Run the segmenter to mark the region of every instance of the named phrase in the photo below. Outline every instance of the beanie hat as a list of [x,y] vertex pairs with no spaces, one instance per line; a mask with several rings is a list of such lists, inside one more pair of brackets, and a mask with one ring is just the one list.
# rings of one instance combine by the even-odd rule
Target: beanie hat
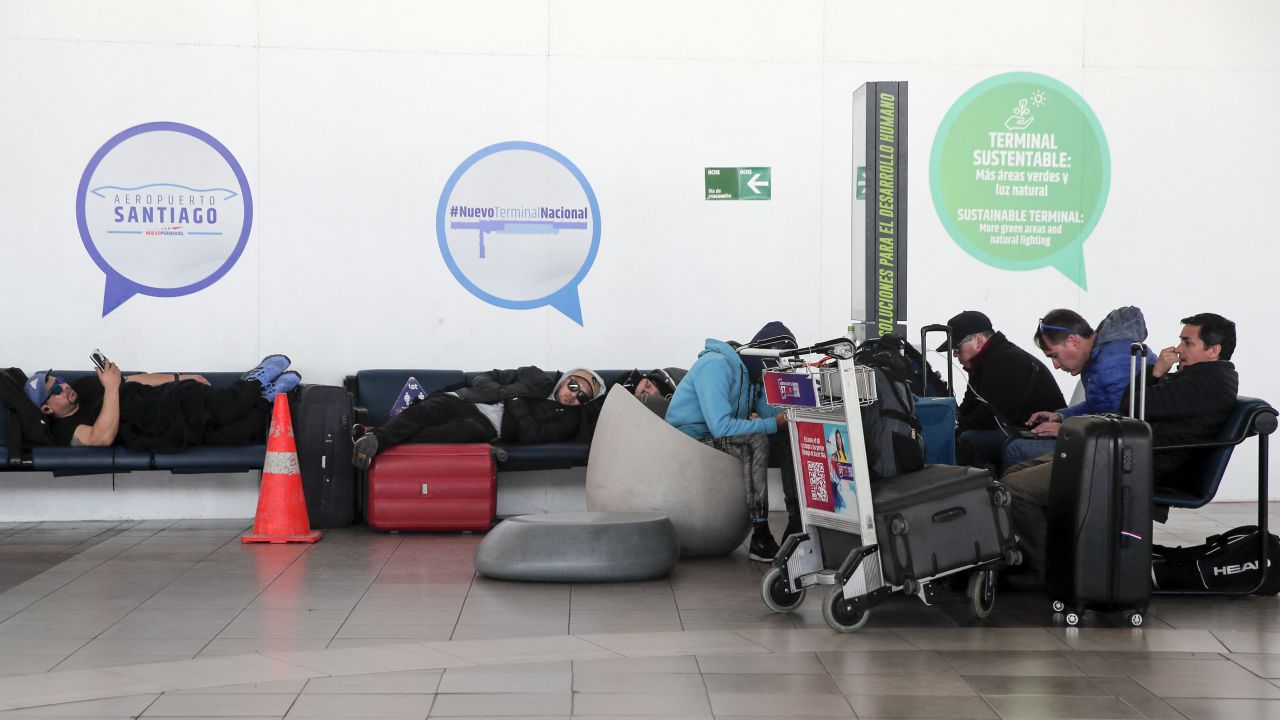
[[646,379],[652,382],[658,389],[660,395],[668,398],[672,396],[675,391],[678,384],[669,373],[662,369],[655,369],[644,375],[642,379]]

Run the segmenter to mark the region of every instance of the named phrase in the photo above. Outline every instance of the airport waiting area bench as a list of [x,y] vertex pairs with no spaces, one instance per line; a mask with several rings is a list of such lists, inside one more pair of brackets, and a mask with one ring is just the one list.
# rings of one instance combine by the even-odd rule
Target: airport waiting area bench
[[[344,379],[344,385],[352,395],[355,403],[357,422],[375,427],[386,422],[399,394],[410,377],[415,378],[427,394],[468,382],[482,372],[451,369],[366,369]],[[506,443],[499,441],[494,446],[499,471],[556,470],[586,465],[590,451],[590,443],[569,441],[549,443]],[[631,369],[619,370],[596,370],[609,387],[632,370]],[[557,378],[561,373],[549,373],[550,377]]]
[[[167,471],[176,474],[225,473],[261,470],[265,454],[265,444],[191,447],[179,452],[140,452],[118,446],[106,447],[14,447],[11,426],[18,422],[13,411],[0,400],[0,468],[12,471],[46,471],[58,476],[108,474],[150,470]],[[242,376],[240,372],[199,372],[215,387],[228,387]],[[85,370],[55,370],[51,373],[73,382],[94,372]]]

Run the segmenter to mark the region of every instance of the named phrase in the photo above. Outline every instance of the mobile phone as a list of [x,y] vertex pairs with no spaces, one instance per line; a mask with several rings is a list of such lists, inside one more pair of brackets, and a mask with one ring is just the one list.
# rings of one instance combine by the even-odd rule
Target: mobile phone
[[95,349],[93,353],[91,353],[90,358],[93,363],[98,370],[105,370],[109,362],[110,362],[105,355],[103,355],[99,349]]

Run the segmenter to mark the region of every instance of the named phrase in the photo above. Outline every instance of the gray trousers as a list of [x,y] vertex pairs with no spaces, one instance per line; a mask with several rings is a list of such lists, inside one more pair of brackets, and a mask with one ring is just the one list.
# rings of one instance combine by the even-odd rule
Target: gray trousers
[[743,477],[747,498],[748,509],[753,522],[767,522],[768,504],[767,476],[769,460],[769,437],[761,433],[750,434],[704,439],[703,443],[737,458],[743,462]]
[[1015,532],[1020,536],[1025,563],[1043,579],[1044,575],[1049,503],[1049,491],[1052,472],[1052,454],[1050,453],[1010,468],[1000,481],[1011,494],[1011,518]]

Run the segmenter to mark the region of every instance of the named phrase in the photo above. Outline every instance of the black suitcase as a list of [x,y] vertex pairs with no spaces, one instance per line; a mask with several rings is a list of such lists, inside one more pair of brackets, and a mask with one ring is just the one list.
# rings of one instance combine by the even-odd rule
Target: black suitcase
[[345,527],[353,523],[357,516],[355,471],[352,462],[353,445],[351,436],[354,408],[351,396],[343,387],[319,385],[302,385],[291,397],[291,410],[304,494],[311,528],[324,529]]
[[[1150,425],[1138,419],[1111,415],[1070,417],[1062,424],[1055,447],[1050,486],[1045,568],[1046,587],[1056,613],[1066,611],[1067,625],[1077,625],[1082,610],[1125,611],[1131,624],[1141,626],[1150,601],[1152,558],[1152,437]],[[1145,346],[1142,379],[1145,385]]]
[[1007,491],[984,470],[947,465],[929,465],[923,469],[871,484],[881,562],[885,582],[902,586],[907,580],[924,581],[950,571],[1003,559],[1012,563],[1016,549],[1009,510],[1010,499]]

